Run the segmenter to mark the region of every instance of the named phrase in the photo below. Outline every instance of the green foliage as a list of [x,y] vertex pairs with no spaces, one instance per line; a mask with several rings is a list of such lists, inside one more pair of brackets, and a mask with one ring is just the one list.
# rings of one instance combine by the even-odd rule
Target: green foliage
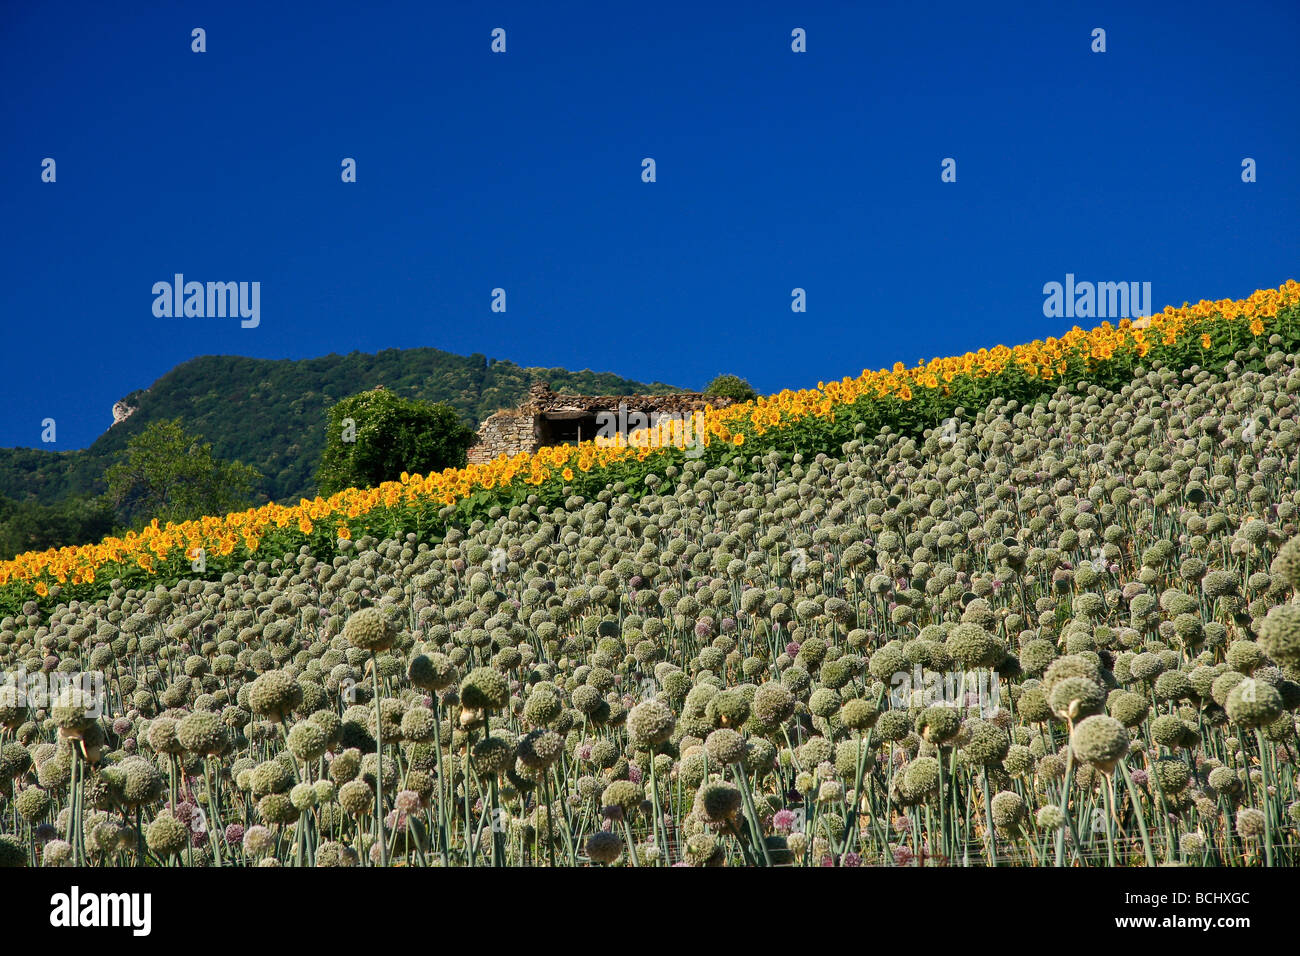
[[510,362],[490,360],[480,354],[461,356],[427,347],[329,356],[304,360],[269,360],[230,356],[204,356],[179,365],[143,391],[132,392],[127,401],[138,409],[126,420],[107,431],[85,450],[58,452],[28,448],[0,449],[0,496],[49,504],[75,495],[90,496],[104,491],[103,472],[130,440],[154,422],[178,418],[210,442],[218,458],[247,462],[263,473],[253,487],[259,498],[288,504],[316,494],[313,472],[325,448],[327,409],[345,397],[380,384],[400,397],[449,404],[471,428],[493,412],[523,403],[532,380],[545,381],[555,390],[577,394],[665,394],[681,390],[661,383],[645,384],[608,373],[521,367]]
[[103,498],[72,497],[51,505],[46,505],[30,499],[20,502],[0,498],[0,560],[11,558],[20,553],[59,547],[71,542],[87,542],[100,540],[114,531],[115,517],[111,504]]
[[325,449],[316,474],[316,483],[319,494],[327,496],[350,487],[374,487],[385,481],[397,480],[402,473],[427,474],[466,465],[466,451],[477,440],[476,432],[460,420],[455,409],[448,405],[401,398],[386,389],[376,389],[348,397],[330,408]]
[[705,395],[730,398],[739,403],[753,400],[758,396],[747,380],[732,374],[721,374],[714,378],[705,390]]
[[253,484],[260,476],[256,469],[238,462],[227,462],[213,457],[210,444],[187,432],[179,419],[154,423],[128,441],[127,446],[105,472],[108,498],[128,522],[156,519],[161,523],[182,521],[211,514],[219,514],[248,506]]

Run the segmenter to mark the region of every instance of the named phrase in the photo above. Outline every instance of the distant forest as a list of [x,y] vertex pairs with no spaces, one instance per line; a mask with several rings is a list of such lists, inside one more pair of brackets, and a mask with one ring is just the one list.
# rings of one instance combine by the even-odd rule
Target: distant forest
[[345,397],[381,385],[400,396],[450,404],[472,428],[494,411],[522,404],[533,381],[546,381],[554,390],[583,394],[662,394],[679,390],[663,383],[644,384],[609,373],[521,367],[509,361],[492,361],[480,354],[462,356],[430,348],[384,350],[376,354],[351,353],[304,360],[271,360],[229,356],[205,356],[180,364],[148,388],[125,397],[136,409],[127,420],[111,428],[86,449],[64,452],[19,448],[0,449],[0,555],[110,532],[113,518],[89,500],[104,491],[103,473],[130,440],[152,422],[180,418],[187,429],[211,443],[214,456],[254,466],[263,475],[254,488],[258,501],[293,502],[316,494],[312,478],[324,447],[327,408]]

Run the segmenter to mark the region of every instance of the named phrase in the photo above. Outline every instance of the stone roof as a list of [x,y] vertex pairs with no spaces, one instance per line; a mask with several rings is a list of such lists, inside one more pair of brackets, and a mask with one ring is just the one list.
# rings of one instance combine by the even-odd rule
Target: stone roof
[[537,382],[530,387],[528,399],[519,411],[549,418],[562,418],[618,409],[620,405],[625,405],[628,409],[644,413],[685,412],[701,410],[707,405],[719,408],[731,404],[732,400],[724,397],[708,396],[700,392],[680,392],[661,395],[619,395],[585,396],[553,392],[547,383]]

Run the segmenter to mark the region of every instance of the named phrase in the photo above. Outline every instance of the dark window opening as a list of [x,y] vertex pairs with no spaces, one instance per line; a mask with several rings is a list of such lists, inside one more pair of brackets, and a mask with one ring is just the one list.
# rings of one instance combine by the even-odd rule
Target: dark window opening
[[575,444],[581,441],[589,441],[594,440],[601,427],[595,414],[568,418],[553,419],[545,416],[541,417],[539,443],[544,446],[564,444]]

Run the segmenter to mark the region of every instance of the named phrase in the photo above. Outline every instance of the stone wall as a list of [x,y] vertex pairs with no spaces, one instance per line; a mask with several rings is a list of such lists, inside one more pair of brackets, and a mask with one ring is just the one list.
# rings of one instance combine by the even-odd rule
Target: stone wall
[[522,409],[513,409],[498,412],[483,421],[478,430],[479,442],[468,450],[467,457],[470,464],[483,464],[494,460],[502,455],[513,455],[523,451],[535,451],[537,446],[536,416]]
[[527,402],[519,408],[500,411],[485,419],[478,428],[479,442],[468,451],[468,463],[487,463],[503,455],[511,456],[523,452],[535,452],[542,446],[547,420],[562,420],[608,412],[618,414],[621,404],[629,412],[666,415],[675,414],[687,416],[710,405],[717,409],[731,404],[731,399],[706,396],[702,393],[682,392],[663,395],[580,396],[553,392],[545,382],[531,385]]

